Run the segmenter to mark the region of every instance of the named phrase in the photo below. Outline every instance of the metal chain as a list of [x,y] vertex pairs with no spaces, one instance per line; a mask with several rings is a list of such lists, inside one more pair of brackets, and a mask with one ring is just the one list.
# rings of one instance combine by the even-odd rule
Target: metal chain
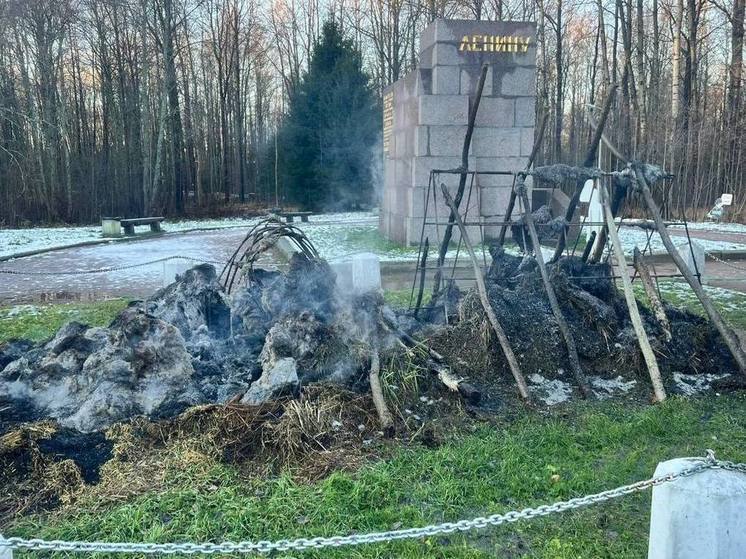
[[679,472],[641,481],[603,492],[531,508],[483,517],[431,525],[420,528],[412,528],[343,536],[303,538],[293,540],[224,542],[220,543],[163,543],[118,543],[48,540],[13,537],[4,539],[0,536],[0,548],[78,552],[104,552],[162,554],[269,553],[273,551],[298,551],[412,539],[484,528],[550,515],[607,501],[696,474],[711,469],[720,469],[740,472],[746,474],[746,464],[716,460],[713,451],[708,450],[705,458],[697,465]]
[[96,269],[58,272],[34,272],[11,270],[0,269],[0,274],[27,276],[70,276],[105,273],[147,266],[172,260],[185,260],[200,263],[205,263],[219,265],[225,265],[226,262],[194,258],[186,256],[169,256],[149,261],[133,264],[109,267]]
[[722,259],[716,256],[712,252],[708,252],[705,254],[714,260],[734,269],[746,272],[746,268],[744,267],[738,266],[728,261]]

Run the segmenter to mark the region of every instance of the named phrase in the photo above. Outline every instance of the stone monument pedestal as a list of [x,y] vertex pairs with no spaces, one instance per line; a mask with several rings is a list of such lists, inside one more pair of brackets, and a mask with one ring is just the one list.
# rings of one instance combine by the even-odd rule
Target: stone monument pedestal
[[[459,167],[468,120],[482,66],[489,65],[475,125],[469,157],[469,171],[519,171],[525,167],[534,142],[536,70],[536,28],[534,23],[451,20],[435,20],[421,35],[419,67],[384,90],[384,188],[379,227],[385,238],[406,244],[419,244],[425,210],[425,201],[431,170],[436,169],[453,169]],[[513,179],[510,175],[477,175],[474,180],[475,188],[466,215],[468,222],[503,221]],[[428,221],[447,221],[448,212],[440,195],[440,184],[436,184],[439,199],[437,213],[431,203],[428,209]],[[459,174],[441,174],[438,179],[454,194],[459,181]],[[436,225],[428,225],[425,231],[432,244],[437,237]],[[485,227],[485,236],[496,236],[499,227]],[[476,230],[474,240],[480,238]]]

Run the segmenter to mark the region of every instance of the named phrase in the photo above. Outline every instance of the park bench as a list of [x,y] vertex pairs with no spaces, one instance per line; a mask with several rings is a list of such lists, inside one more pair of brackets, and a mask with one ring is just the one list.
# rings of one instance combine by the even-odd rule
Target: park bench
[[278,216],[285,218],[286,222],[290,223],[293,222],[295,217],[300,217],[302,222],[309,222],[308,218],[313,212],[308,211],[288,212],[282,211],[284,212],[278,212]]
[[124,234],[130,236],[135,235],[135,227],[140,226],[149,225],[152,232],[162,232],[160,223],[166,219],[163,217],[146,217],[142,218],[131,218],[127,219],[119,218],[102,218],[102,228],[104,237],[116,237],[120,236],[123,228]]

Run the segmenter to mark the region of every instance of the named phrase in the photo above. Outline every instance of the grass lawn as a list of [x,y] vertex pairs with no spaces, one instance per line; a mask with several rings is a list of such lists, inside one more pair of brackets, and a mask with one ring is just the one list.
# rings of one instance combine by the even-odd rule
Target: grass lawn
[[[705,292],[709,295],[717,309],[731,326],[737,329],[746,329],[746,293],[712,286],[704,286]],[[661,280],[659,284],[661,295],[664,301],[678,307],[683,307],[696,314],[705,316],[704,309],[691,288],[685,281]],[[641,282],[637,281],[633,285],[636,298],[648,305],[648,301]]]
[[[289,472],[272,479],[257,479],[238,469],[202,455],[165,459],[166,487],[114,504],[100,505],[94,491],[51,516],[26,517],[11,524],[3,534],[50,538],[150,542],[294,538],[409,527],[518,509],[608,489],[651,476],[658,461],[677,456],[703,455],[705,448],[714,448],[720,458],[746,461],[746,396],[738,394],[689,400],[674,398],[655,406],[614,403],[575,404],[554,409],[549,413],[512,408],[490,423],[470,424],[449,436],[434,450],[417,445],[393,447],[381,452],[387,458],[370,463],[355,473],[336,473],[316,483],[297,482]],[[578,511],[465,534],[432,537],[420,540],[305,553],[307,557],[487,558],[520,556],[548,558],[637,558],[646,556],[650,494],[646,492]]]
[[106,326],[129,302],[122,298],[102,301],[79,303],[20,305],[9,307],[0,307],[0,342],[16,338],[24,338],[36,341],[42,341],[51,337],[61,326],[70,321],[77,321],[94,326]]
[[[50,513],[0,520],[3,535],[63,539],[145,542],[252,540],[324,536],[411,527],[514,510],[598,492],[652,476],[656,463],[675,456],[700,456],[710,447],[723,459],[746,462],[746,393],[686,399],[675,397],[653,407],[625,400],[586,403],[576,401],[549,409],[533,410],[506,401],[496,414],[483,422],[470,418],[455,421],[447,414],[428,423],[437,434],[435,444],[374,442],[369,449],[370,460],[354,472],[337,472],[319,481],[305,482],[291,468],[269,478],[240,464],[231,464],[197,446],[177,445],[158,455],[165,476],[156,484],[127,476],[139,470],[134,463],[112,460],[103,468],[101,485],[83,488],[73,503]],[[636,558],[646,556],[650,498],[648,492],[580,510],[479,531],[403,542],[282,555],[275,557],[372,558],[457,558],[520,557],[563,559],[588,558]],[[25,306],[0,309],[0,341],[14,337],[49,338],[64,322],[75,319],[93,324],[107,324],[126,303],[123,299],[95,303]],[[746,325],[743,294],[716,297],[719,306],[731,323]],[[696,306],[677,285],[662,291],[673,302]],[[111,494],[117,482],[138,489]],[[386,294],[390,302],[403,297],[408,290]],[[28,552],[15,552],[18,558],[35,555]],[[108,488],[106,501],[101,498],[104,485]]]

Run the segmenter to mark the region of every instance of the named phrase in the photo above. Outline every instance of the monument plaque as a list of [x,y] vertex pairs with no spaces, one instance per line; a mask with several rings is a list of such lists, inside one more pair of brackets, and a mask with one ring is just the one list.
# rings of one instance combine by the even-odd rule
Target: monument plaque
[[393,100],[393,92],[389,92],[383,95],[383,148],[384,154],[388,154],[389,150],[391,134],[393,126],[394,113]]
[[[483,63],[489,67],[474,131],[469,160],[469,171],[516,171],[524,168],[533,145],[535,117],[536,43],[536,24],[524,22],[495,22],[440,19],[431,23],[421,34],[419,66],[384,91],[383,141],[384,149],[384,187],[379,227],[385,237],[401,243],[414,244],[419,242],[425,208],[424,200],[431,170],[459,168],[469,112]],[[501,175],[476,175],[476,195],[471,200],[467,215],[469,221],[500,220],[504,214],[513,177]],[[441,175],[440,179],[455,193],[459,175]],[[437,209],[437,220],[446,220],[448,214],[443,203]],[[433,243],[436,238],[435,226],[425,232]],[[498,227],[485,227],[486,236],[496,235]],[[428,210],[428,216],[436,217],[432,205]]]

